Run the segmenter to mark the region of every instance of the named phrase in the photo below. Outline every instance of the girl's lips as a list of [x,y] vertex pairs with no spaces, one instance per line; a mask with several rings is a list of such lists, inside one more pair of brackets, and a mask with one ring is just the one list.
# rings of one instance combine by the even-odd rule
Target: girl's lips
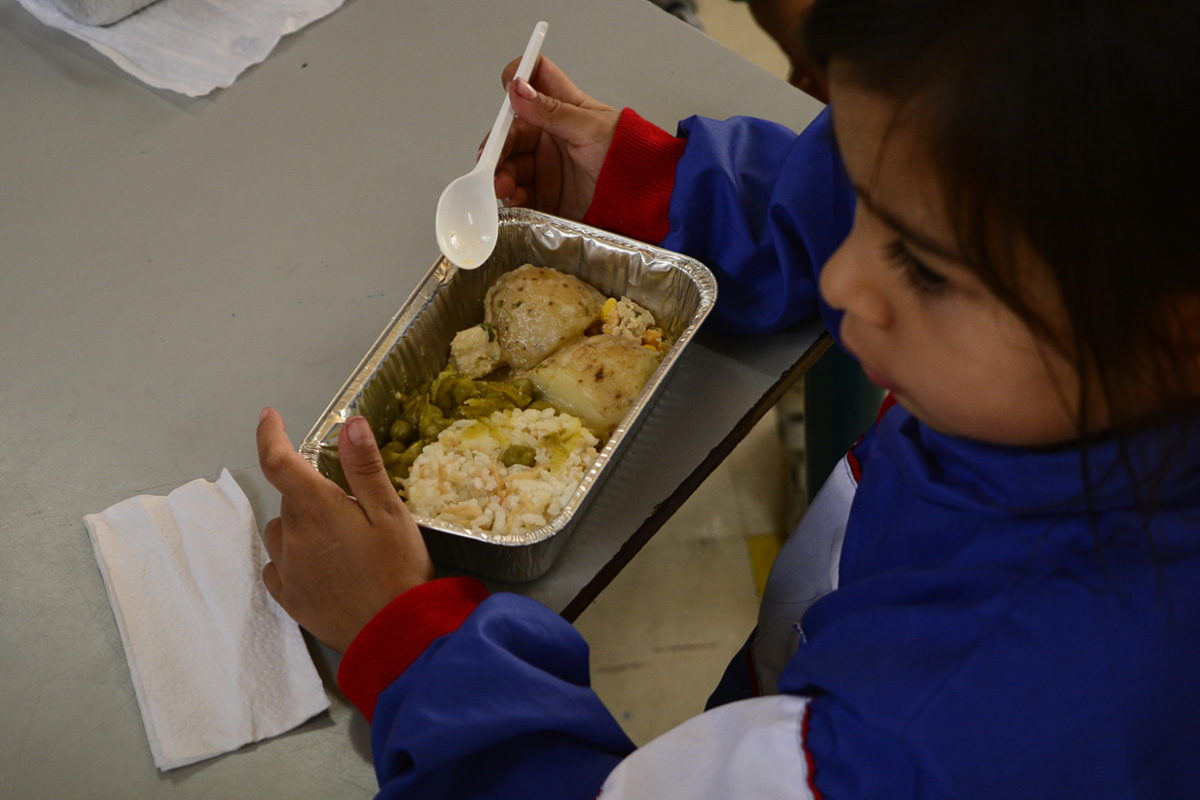
[[858,362],[866,377],[873,383],[886,391],[894,393],[898,392],[898,387],[889,380],[867,367],[865,363],[857,353],[854,346],[848,341],[847,332],[845,326],[845,319],[844,319],[840,330],[841,338],[840,344],[845,351]]

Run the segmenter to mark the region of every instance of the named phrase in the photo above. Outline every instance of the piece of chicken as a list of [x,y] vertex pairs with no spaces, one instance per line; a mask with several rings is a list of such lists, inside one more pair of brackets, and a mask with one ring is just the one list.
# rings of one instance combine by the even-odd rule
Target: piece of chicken
[[579,337],[598,319],[606,299],[598,290],[574,276],[552,269],[527,264],[502,276],[489,288],[485,300],[485,321],[494,329],[504,362],[519,370],[529,369],[567,342]]
[[504,360],[494,331],[489,324],[483,323],[458,332],[451,343],[451,363],[456,370],[473,378],[481,378],[504,364]]
[[655,325],[655,319],[649,310],[627,297],[622,296],[619,301],[615,298],[607,299],[602,309],[601,317],[603,322],[602,333],[629,338],[644,344],[643,339],[647,330]]
[[584,338],[563,347],[535,367],[528,375],[542,394],[542,398],[561,410],[579,417],[588,428],[600,438],[607,438],[622,420],[661,361],[660,353],[625,337],[602,334]]

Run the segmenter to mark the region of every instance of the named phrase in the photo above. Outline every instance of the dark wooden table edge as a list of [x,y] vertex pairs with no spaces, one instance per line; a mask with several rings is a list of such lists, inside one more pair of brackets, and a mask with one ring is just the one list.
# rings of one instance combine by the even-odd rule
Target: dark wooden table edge
[[670,495],[661,502],[613,556],[576,595],[561,612],[562,617],[573,623],[601,592],[676,512],[696,490],[716,469],[785,393],[808,371],[831,346],[833,340],[827,332],[822,332],[793,365],[783,372],[778,379]]

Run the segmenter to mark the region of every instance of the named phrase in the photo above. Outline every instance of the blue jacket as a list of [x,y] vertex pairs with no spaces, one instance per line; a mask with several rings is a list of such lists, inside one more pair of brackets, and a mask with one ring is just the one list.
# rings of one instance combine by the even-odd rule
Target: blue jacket
[[[714,708],[636,751],[588,685],[587,646],[568,623],[538,603],[513,595],[490,595],[468,580],[435,581],[400,596],[373,621],[347,652],[338,681],[370,719],[381,797],[593,798],[769,796],[843,798],[1165,798],[1200,797],[1200,477],[1200,424],[1145,431],[1125,444],[1109,440],[1050,452],[990,446],[938,434],[897,406],[890,408],[842,466],[792,539],[799,554],[776,563],[780,586],[797,595],[794,636],[768,695]],[[644,164],[670,138],[626,112],[589,220],[636,233],[667,230],[662,245],[699,257],[715,270],[721,291],[714,324],[747,333],[781,328],[819,310],[836,333],[836,316],[820,305],[814,276],[850,228],[854,196],[833,150],[826,114],[800,136],[764,121],[690,119],[680,127],[687,144],[656,173]],[[653,213],[629,220],[621,192],[604,194],[636,162]],[[1154,484],[1155,514],[1140,511],[1148,467],[1166,459],[1166,470]],[[817,576],[788,583],[789,566]],[[1087,488],[1080,479],[1085,458],[1096,481]]]

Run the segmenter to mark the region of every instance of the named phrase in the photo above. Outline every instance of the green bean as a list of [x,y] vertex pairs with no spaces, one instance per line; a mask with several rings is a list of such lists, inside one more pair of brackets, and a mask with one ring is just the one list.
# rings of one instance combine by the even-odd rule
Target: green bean
[[[394,486],[400,488],[416,458],[424,447],[437,439],[438,435],[456,420],[485,418],[497,411],[530,408],[542,409],[552,407],[539,399],[534,384],[526,378],[507,381],[473,379],[448,367],[434,379],[421,385],[412,394],[398,393],[399,416],[389,424],[387,431],[388,441],[381,449],[385,467]],[[519,465],[534,466],[536,453],[533,449],[514,444],[506,449],[500,460],[507,466]]]

